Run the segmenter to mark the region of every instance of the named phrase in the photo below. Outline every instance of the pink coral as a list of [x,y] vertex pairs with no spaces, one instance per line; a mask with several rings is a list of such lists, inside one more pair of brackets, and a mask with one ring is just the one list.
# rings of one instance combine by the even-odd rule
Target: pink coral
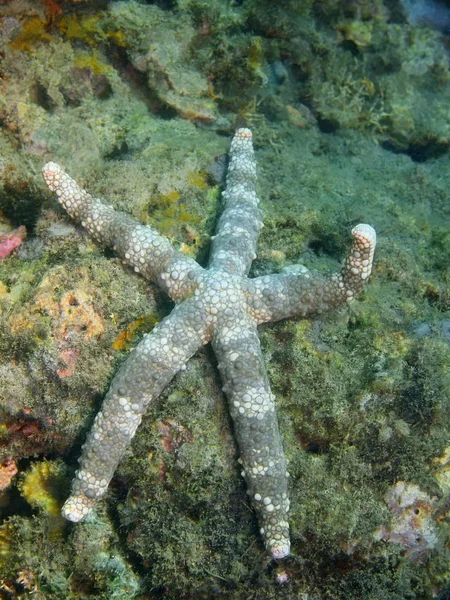
[[21,245],[22,241],[26,236],[26,230],[24,226],[20,226],[20,227],[7,233],[0,233],[0,258],[3,259],[7,257],[12,251]]
[[431,498],[416,485],[400,481],[389,489],[386,495],[386,502],[393,516],[389,527],[382,525],[375,533],[375,539],[382,539],[389,542],[400,544],[405,550],[406,555],[414,562],[422,562],[430,551],[436,546],[438,539],[435,524],[433,517],[437,498]]

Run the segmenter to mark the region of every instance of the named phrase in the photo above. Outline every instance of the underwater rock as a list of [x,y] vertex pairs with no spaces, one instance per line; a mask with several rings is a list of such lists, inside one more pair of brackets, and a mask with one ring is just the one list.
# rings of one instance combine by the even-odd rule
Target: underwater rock
[[116,2],[111,8],[113,18],[126,35],[128,45],[127,50],[134,68],[148,75],[148,85],[165,104],[176,111],[181,117],[196,121],[210,122],[217,118],[216,107],[208,80],[195,66],[191,58],[193,41],[196,35],[195,29],[179,15],[173,15],[155,6],[145,6],[132,2]]
[[414,25],[426,25],[444,33],[450,33],[450,9],[445,3],[432,0],[400,0],[405,10],[409,22]]
[[413,331],[415,336],[420,339],[433,336],[441,337],[440,338],[450,342],[450,319],[442,319],[431,325],[426,322],[419,323],[415,326]]

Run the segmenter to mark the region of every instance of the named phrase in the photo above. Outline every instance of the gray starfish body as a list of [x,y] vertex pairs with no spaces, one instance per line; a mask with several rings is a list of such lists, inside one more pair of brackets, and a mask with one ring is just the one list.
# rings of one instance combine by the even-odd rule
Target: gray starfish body
[[63,507],[63,516],[75,522],[84,518],[105,492],[117,466],[139,425],[149,402],[155,399],[201,345],[212,342],[232,417],[248,492],[259,519],[261,533],[268,551],[275,559],[287,556],[290,551],[288,516],[288,474],[276,417],[274,400],[266,373],[257,333],[257,324],[297,315],[318,313],[351,300],[362,287],[370,273],[376,240],[375,231],[368,225],[358,225],[353,230],[353,245],[341,272],[327,277],[301,268],[252,279],[247,277],[255,252],[262,219],[256,194],[256,166],[250,129],[239,129],[232,142],[225,194],[225,207],[213,239],[209,265],[205,270],[196,261],[173,249],[170,243],[151,228],[141,225],[90,196],[55,163],[48,163],[43,170],[45,181],[69,214],[81,223],[100,242],[113,246],[116,252],[145,277],[156,281],[177,304],[172,312],[144,337],[122,365],[114,379],[85,442],[70,496]]

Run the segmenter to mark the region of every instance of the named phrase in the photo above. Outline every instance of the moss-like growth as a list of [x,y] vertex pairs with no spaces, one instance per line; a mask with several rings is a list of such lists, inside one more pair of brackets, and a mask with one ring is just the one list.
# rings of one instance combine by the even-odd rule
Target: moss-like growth
[[36,508],[53,517],[62,519],[60,513],[62,505],[63,490],[67,482],[67,475],[65,467],[62,463],[42,461],[42,462],[34,463],[31,467],[24,475],[21,481],[20,486],[21,493],[28,503],[34,508]]

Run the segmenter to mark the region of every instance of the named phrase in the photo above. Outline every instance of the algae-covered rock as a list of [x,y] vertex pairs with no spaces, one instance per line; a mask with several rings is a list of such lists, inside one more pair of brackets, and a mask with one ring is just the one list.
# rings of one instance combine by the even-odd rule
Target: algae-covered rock
[[450,126],[445,107],[450,85],[449,64],[447,55],[443,50],[442,41],[435,33],[426,29],[417,28],[410,30],[388,23],[371,24],[371,30],[363,21],[358,31],[353,20],[351,29],[345,21],[337,27],[346,39],[327,55],[325,60],[321,57],[313,58],[309,93],[313,96],[318,116],[330,123],[329,127],[346,127],[367,129],[381,139],[387,139],[395,147],[402,148],[428,146],[432,141],[436,147],[447,144]]
[[206,77],[195,68],[192,59],[194,52],[193,42],[196,31],[182,13],[172,14],[155,6],[147,6],[134,2],[116,2],[111,7],[111,20],[125,36],[127,49],[132,64],[138,71],[146,73],[149,87],[161,101],[185,118],[202,121],[214,121],[217,117],[216,106]]

